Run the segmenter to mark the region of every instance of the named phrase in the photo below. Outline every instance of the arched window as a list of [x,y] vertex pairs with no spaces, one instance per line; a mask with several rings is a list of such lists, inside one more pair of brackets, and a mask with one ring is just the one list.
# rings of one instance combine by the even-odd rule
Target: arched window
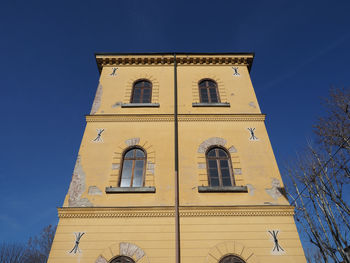
[[146,163],[146,155],[144,151],[139,148],[132,148],[125,152],[123,159],[121,173],[120,187],[143,187],[145,169]]
[[134,83],[133,86],[133,90],[131,99],[131,103],[151,103],[152,89],[152,84],[150,81],[146,80],[142,79],[144,80],[139,80]]
[[230,255],[226,256],[219,261],[219,263],[245,263],[245,261],[238,257],[233,255]]
[[229,154],[223,149],[218,147],[214,147],[209,150],[206,155],[207,162],[208,176],[210,186],[233,186],[235,185],[231,167],[231,162]]
[[125,256],[119,256],[115,258],[109,263],[135,263],[135,262],[132,258]]
[[199,86],[200,102],[203,103],[219,103],[220,101],[218,89],[216,82],[210,79],[204,79],[199,82]]

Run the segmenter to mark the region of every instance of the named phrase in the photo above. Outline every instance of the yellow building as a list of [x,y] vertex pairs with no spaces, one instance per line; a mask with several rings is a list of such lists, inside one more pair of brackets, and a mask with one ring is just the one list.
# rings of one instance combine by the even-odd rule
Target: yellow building
[[223,263],[306,262],[293,217],[294,210],[284,195],[283,184],[264,123],[265,115],[261,113],[249,74],[254,55],[250,53],[211,54],[95,54],[100,74],[100,79],[90,115],[86,116],[87,125],[82,140],[71,183],[62,207],[58,209],[59,221],[48,263],[68,263],[72,262],[99,263],[133,262],[144,263]]

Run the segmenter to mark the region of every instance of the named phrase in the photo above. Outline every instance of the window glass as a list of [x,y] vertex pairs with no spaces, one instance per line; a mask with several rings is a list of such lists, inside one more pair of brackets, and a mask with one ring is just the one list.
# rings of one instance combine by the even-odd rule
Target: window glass
[[142,187],[143,185],[146,159],[145,152],[138,148],[133,148],[126,152],[124,155],[121,174],[120,187]]
[[200,102],[203,103],[216,103],[220,102],[219,100],[219,96],[217,84],[213,80],[205,79],[207,80],[203,80],[198,84],[199,88]]
[[207,169],[209,180],[209,186],[230,186],[234,185],[232,170],[230,165],[231,161],[229,156],[226,151],[218,147],[215,147],[208,151],[206,155],[207,161]]
[[233,255],[230,255],[226,256],[219,261],[219,263],[245,263],[245,261],[238,257]]
[[132,258],[125,256],[118,256],[118,257],[114,259],[109,263],[135,263],[135,262]]
[[210,150],[207,155],[212,157],[215,156],[215,148],[211,150]]
[[136,157],[144,157],[144,152],[142,150],[138,149],[136,149]]
[[152,87],[152,83],[146,80],[141,80],[136,82],[135,82],[133,86],[133,90],[131,99],[131,103],[151,103]]

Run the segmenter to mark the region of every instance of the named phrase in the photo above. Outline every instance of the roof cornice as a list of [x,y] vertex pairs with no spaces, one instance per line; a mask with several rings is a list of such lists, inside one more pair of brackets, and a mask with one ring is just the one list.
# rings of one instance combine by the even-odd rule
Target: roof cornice
[[[97,53],[95,55],[97,64],[100,72],[104,66],[138,65],[170,65],[174,63],[174,54],[168,53],[136,53],[132,54],[110,53]],[[254,53],[176,53],[176,62],[181,65],[246,65],[250,71],[253,61],[254,57]]]

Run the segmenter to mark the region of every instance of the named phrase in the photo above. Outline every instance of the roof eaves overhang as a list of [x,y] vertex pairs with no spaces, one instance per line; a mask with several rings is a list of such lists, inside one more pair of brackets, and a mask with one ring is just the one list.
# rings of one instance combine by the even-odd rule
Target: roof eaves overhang
[[95,57],[99,72],[103,71],[102,70],[103,66],[137,65],[170,65],[174,63],[174,56],[176,53],[176,59],[178,64],[203,65],[246,65],[250,72],[255,54],[253,52],[247,53],[190,53],[182,52],[170,53],[165,53],[95,53]]

